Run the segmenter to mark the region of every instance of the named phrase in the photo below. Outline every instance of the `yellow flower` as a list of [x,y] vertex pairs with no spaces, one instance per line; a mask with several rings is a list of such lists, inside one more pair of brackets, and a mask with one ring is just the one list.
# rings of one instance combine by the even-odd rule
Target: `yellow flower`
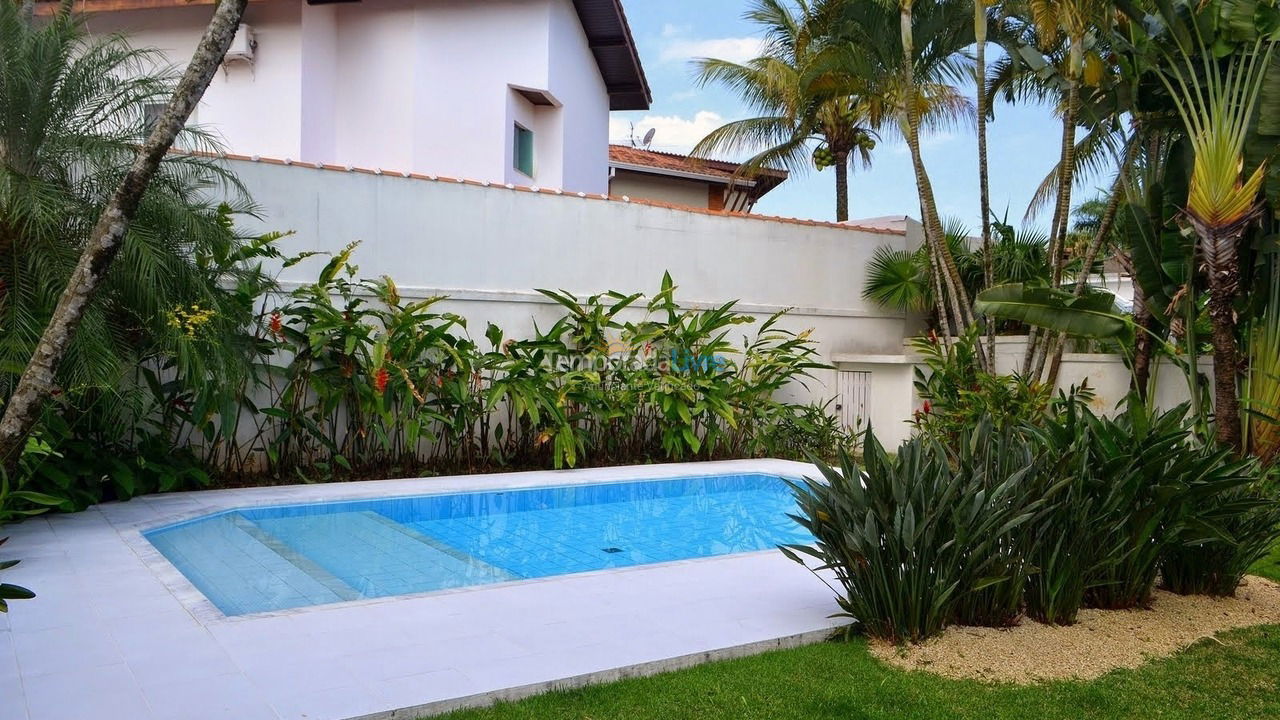
[[209,323],[217,314],[214,309],[201,309],[198,303],[192,303],[189,307],[177,306],[167,314],[168,324],[181,332],[189,339],[194,339],[201,328]]

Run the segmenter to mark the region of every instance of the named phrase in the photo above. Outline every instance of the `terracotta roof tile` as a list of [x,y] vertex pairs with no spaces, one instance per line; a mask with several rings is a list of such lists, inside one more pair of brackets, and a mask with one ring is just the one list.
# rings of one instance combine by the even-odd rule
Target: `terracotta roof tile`
[[[610,162],[719,177],[729,181],[740,168],[742,164],[710,159],[703,159],[690,156],[611,144],[608,149]],[[759,170],[753,179],[770,178],[777,178],[778,182],[788,177],[788,171],[766,167]]]

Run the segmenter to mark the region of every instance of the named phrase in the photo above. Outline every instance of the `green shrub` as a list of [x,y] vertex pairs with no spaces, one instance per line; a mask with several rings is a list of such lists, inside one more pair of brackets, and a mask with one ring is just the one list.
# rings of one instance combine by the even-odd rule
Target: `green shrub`
[[936,440],[922,435],[905,442],[890,456],[869,429],[864,436],[864,462],[858,463],[845,452],[838,469],[819,462],[822,479],[791,483],[799,509],[794,518],[817,539],[813,546],[793,545],[781,549],[788,557],[807,566],[806,557],[815,560],[814,573],[833,572],[842,589],[836,595],[843,614],[857,621],[869,635],[896,642],[919,641],[936,633],[958,616],[1005,625],[1017,617],[1021,587],[1030,571],[1021,540],[1020,528],[1031,521],[1047,500],[1034,490],[1037,467],[1021,437],[1011,432],[998,433],[985,421],[966,438],[967,449],[955,456]]
[[1084,601],[1087,574],[1106,557],[1106,550],[1097,545],[1094,533],[1103,514],[1091,480],[1087,447],[1088,438],[1087,411],[1081,403],[1066,401],[1055,406],[1057,413],[1055,419],[1034,431],[1040,445],[1052,458],[1053,468],[1050,473],[1058,490],[1058,502],[1038,517],[1034,527],[1035,537],[1031,557],[1037,571],[1027,582],[1025,597],[1027,614],[1039,622],[1058,625],[1074,624]]
[[920,356],[925,368],[915,368],[914,389],[924,405],[913,418],[916,429],[953,443],[983,418],[988,418],[999,428],[1025,423],[1037,424],[1047,415],[1052,397],[1052,389],[1019,376],[985,372],[978,368],[976,343],[980,341],[976,328],[950,343],[944,343],[935,334],[913,341],[913,349]]
[[[1216,596],[1233,596],[1244,575],[1254,564],[1263,559],[1280,540],[1280,492],[1273,480],[1269,479],[1215,495],[1191,507],[1189,516],[1174,541],[1167,545],[1161,558],[1161,588],[1180,594],[1202,594]],[[1250,462],[1241,470],[1255,477],[1261,472],[1258,463]]]
[[1092,483],[1103,513],[1094,532],[1099,547],[1107,550],[1107,561],[1097,563],[1087,577],[1086,604],[1096,608],[1125,608],[1149,605],[1162,560],[1173,547],[1204,538],[1206,533],[1226,534],[1222,522],[1234,511],[1215,512],[1257,477],[1254,462],[1235,459],[1230,451],[1201,443],[1191,430],[1185,405],[1166,412],[1152,412],[1135,396],[1129,396],[1124,410],[1111,418],[1090,416],[1089,466]]
[[990,418],[983,418],[952,452],[951,466],[974,488],[974,511],[987,515],[992,522],[981,525],[983,537],[956,538],[966,549],[964,560],[964,580],[956,598],[953,620],[962,625],[1005,627],[1016,625],[1024,613],[1026,585],[1039,573],[1033,559],[1042,540],[1037,530],[1043,518],[1056,512],[1063,485],[1053,473],[1054,466],[1024,426],[995,429]]

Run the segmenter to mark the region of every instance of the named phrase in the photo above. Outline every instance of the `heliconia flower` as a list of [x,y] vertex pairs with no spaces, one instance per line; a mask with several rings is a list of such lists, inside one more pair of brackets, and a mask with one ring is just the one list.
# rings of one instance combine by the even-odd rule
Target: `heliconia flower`
[[269,329],[272,334],[278,337],[282,336],[282,318],[279,311],[276,311],[271,314],[269,322]]
[[389,372],[384,368],[380,368],[375,372],[374,379],[374,386],[379,395],[384,393],[389,380]]

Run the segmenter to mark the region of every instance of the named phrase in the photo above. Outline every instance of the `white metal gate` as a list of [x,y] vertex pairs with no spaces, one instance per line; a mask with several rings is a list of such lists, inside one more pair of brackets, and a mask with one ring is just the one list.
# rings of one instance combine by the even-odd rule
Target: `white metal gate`
[[846,429],[855,429],[865,425],[868,418],[871,381],[871,371],[837,371],[837,401],[840,420]]

